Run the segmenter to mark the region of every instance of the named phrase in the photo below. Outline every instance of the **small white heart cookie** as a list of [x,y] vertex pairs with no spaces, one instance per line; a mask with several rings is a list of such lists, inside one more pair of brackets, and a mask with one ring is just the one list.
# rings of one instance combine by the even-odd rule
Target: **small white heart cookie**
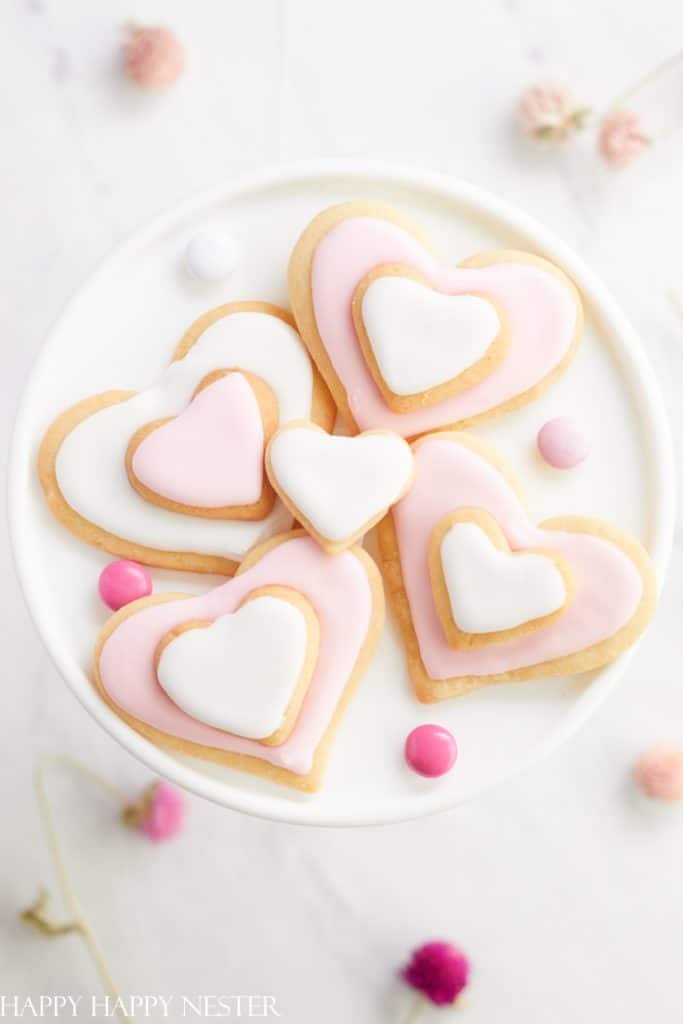
[[490,298],[475,294],[448,295],[435,290],[413,269],[399,265],[378,267],[362,280],[353,299],[353,315],[359,342],[369,369],[389,408],[399,413],[430,406],[473,385],[487,376],[500,364],[508,348],[507,330],[502,312]]
[[293,421],[277,431],[271,440],[266,453],[266,468],[273,487],[290,510],[328,553],[335,554],[349,547],[381,519],[390,507],[404,495],[412,482],[414,471],[412,450],[405,440],[388,431],[370,431],[353,437],[333,436],[309,421]]
[[430,572],[436,607],[449,644],[457,650],[501,642],[524,635],[546,625],[564,611],[571,597],[572,583],[570,570],[555,552],[535,550],[512,550],[502,530],[493,517],[482,509],[461,509],[446,516],[434,528],[429,545]]
[[299,593],[286,587],[270,586],[254,590],[234,613],[222,615],[212,622],[189,621],[168,633],[158,645],[155,660],[158,683],[174,703],[194,719],[233,734],[274,746],[283,743],[292,731],[315,667],[319,646],[319,624],[312,607]]

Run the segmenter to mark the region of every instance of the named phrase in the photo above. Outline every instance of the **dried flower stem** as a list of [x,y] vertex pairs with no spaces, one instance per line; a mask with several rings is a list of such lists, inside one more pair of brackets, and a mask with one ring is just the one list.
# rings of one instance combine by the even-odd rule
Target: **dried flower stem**
[[631,86],[608,105],[605,112],[610,112],[621,108],[645,87],[653,83],[670,70],[679,64],[683,59],[683,50],[676,52],[676,53],[658,65],[639,79]]
[[680,291],[672,288],[669,292],[669,297],[673,305],[681,319],[683,322],[683,297]]
[[[422,1015],[425,1008],[428,1004],[427,1000],[421,992],[417,992],[414,999],[411,1003],[406,1015],[400,1024],[416,1024]],[[453,1009],[460,1009],[469,1002],[468,996],[460,993],[452,1005]]]
[[98,785],[117,801],[123,802],[125,798],[123,793],[75,759],[62,755],[46,755],[39,760],[34,773],[34,784],[37,802],[48,846],[55,868],[63,899],[73,919],[66,924],[55,924],[47,913],[48,896],[43,890],[34,905],[20,914],[21,919],[36,927],[44,934],[52,937],[73,932],[80,933],[98,971],[104,988],[115,1003],[117,1014],[122,1021],[131,1021],[121,1008],[120,996],[96,936],[85,915],[79,901],[61,849],[46,786],[46,777],[49,766],[66,765]]
[[407,1014],[401,1024],[415,1024],[419,1020],[426,1005],[426,1001],[421,993],[417,993],[415,999],[412,1001]]

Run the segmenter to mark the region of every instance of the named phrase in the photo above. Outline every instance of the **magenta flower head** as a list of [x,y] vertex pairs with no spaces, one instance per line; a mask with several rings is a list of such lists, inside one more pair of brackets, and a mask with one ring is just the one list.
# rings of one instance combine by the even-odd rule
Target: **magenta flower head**
[[469,961],[465,954],[446,941],[431,941],[414,950],[410,961],[402,970],[401,975],[405,981],[437,1006],[451,1005],[457,998],[468,983],[469,971]]
[[168,783],[163,781],[152,784],[145,789],[139,799],[127,805],[123,810],[122,819],[126,826],[140,831],[153,842],[160,842],[174,837],[183,828],[185,813],[185,802],[181,791]]

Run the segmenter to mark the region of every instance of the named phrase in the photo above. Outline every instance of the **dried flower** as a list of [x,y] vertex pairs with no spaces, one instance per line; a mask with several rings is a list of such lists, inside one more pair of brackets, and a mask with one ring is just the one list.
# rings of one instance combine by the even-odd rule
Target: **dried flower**
[[148,27],[132,26],[127,31],[123,46],[124,52],[124,72],[129,79],[142,88],[154,91],[164,90],[176,81],[184,69],[185,63],[185,50],[172,32],[162,27]]
[[683,750],[664,745],[659,745],[642,753],[636,761],[633,771],[634,780],[642,792],[649,798],[665,802],[673,802],[683,798]]
[[166,782],[157,782],[146,788],[138,800],[127,805],[122,812],[122,820],[127,827],[138,829],[152,841],[157,842],[172,838],[182,829],[185,813],[185,804],[183,795],[178,789]]
[[406,982],[425,996],[437,1006],[451,1005],[467,985],[469,973],[469,960],[459,949],[444,941],[431,941],[415,950],[408,965],[402,969],[401,975]]
[[582,130],[589,111],[585,108],[575,108],[571,95],[565,87],[557,83],[547,82],[534,84],[525,92],[520,101],[518,113],[521,126],[526,133],[539,140],[559,142],[564,141],[572,132]]
[[638,116],[632,112],[623,110],[617,110],[604,118],[601,125],[599,137],[599,149],[602,156],[609,166],[619,169],[628,165],[651,140],[643,133]]

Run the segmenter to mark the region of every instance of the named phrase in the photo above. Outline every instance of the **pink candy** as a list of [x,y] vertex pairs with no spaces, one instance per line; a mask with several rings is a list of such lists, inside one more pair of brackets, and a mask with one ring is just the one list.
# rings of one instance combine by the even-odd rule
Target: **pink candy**
[[581,463],[589,453],[589,442],[587,436],[578,422],[570,417],[565,417],[556,418],[546,422],[539,432],[537,438],[537,443],[540,454],[549,465],[559,469],[569,469]]
[[441,726],[433,724],[424,724],[412,730],[406,740],[404,753],[406,762],[410,768],[418,774],[430,778],[438,777],[448,772],[454,765],[458,755],[457,745],[454,737],[448,730]]
[[115,611],[133,601],[151,594],[152,590],[152,581],[148,570],[143,566],[133,561],[125,560],[111,562],[100,574],[98,587],[100,595],[105,604]]

